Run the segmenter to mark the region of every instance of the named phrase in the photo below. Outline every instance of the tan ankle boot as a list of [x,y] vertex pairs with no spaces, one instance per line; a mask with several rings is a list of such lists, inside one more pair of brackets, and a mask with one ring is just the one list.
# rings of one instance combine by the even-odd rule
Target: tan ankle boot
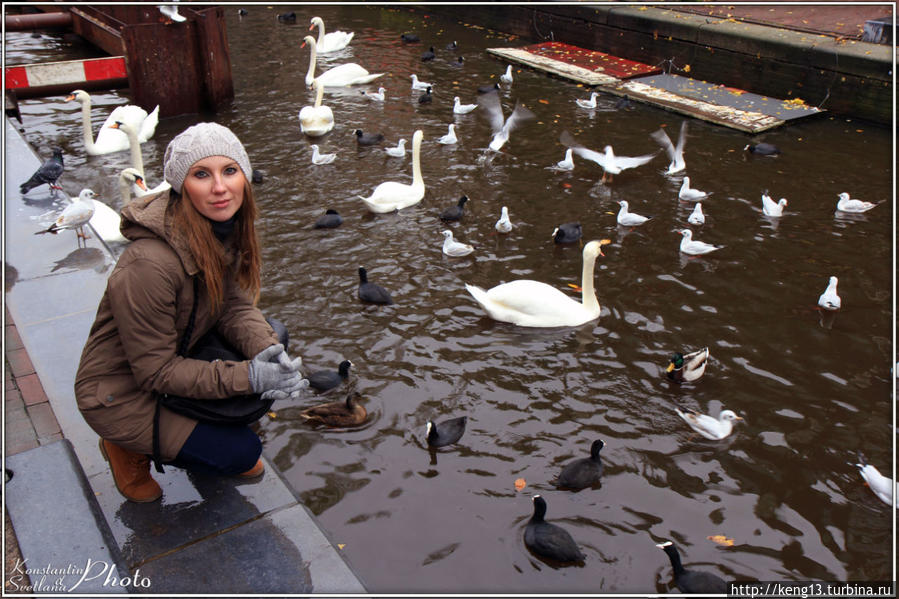
[[239,474],[239,477],[248,479],[257,477],[262,475],[265,469],[264,464],[260,458],[253,467],[249,470]]
[[100,439],[99,445],[102,455],[110,465],[116,487],[123,496],[132,502],[151,502],[160,498],[162,494],[161,488],[150,475],[150,460],[148,456],[129,451],[104,439]]

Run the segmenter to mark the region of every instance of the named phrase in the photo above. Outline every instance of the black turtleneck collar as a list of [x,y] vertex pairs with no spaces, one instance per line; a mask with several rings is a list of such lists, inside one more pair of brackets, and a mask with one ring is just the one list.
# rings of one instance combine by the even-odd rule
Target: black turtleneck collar
[[222,242],[229,237],[235,228],[236,218],[236,214],[226,221],[214,221],[210,220],[213,232],[217,239]]

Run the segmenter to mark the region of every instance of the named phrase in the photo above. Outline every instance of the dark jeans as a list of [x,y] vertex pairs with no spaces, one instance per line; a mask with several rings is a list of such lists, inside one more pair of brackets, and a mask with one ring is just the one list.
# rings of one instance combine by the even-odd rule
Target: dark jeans
[[[258,436],[247,425],[225,425],[200,421],[196,426],[171,465],[198,472],[217,475],[236,475],[251,469],[261,455],[262,447]],[[211,361],[217,359],[240,361],[247,359],[213,329],[197,342],[189,354],[191,358]],[[281,322],[271,318],[266,318],[283,344],[287,349],[289,338],[287,329]]]

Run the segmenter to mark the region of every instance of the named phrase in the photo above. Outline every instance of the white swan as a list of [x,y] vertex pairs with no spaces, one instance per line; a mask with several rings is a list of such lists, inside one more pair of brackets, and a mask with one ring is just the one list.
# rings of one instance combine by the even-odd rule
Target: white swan
[[138,139],[141,144],[152,138],[158,123],[159,111],[159,105],[148,115],[145,110],[135,105],[118,106],[109,115],[98,133],[96,141],[94,142],[91,125],[91,99],[89,94],[82,90],[75,90],[67,97],[66,101],[76,100],[82,104],[83,140],[86,152],[90,155],[101,155],[130,149],[127,136],[122,132],[117,132],[108,126],[117,121],[130,124],[138,133]]
[[317,26],[319,29],[317,42],[317,51],[320,53],[326,53],[335,52],[344,49],[350,43],[354,36],[354,32],[335,31],[328,33],[325,32],[325,26],[323,20],[317,16],[311,19],[310,31]]
[[466,289],[493,319],[526,327],[554,327],[577,326],[598,318],[600,314],[600,306],[595,294],[593,283],[593,273],[596,260],[599,255],[603,255],[601,247],[611,242],[605,239],[600,241],[592,241],[586,244],[583,251],[582,290],[582,302],[578,302],[556,288],[541,282],[530,280],[516,280],[496,286],[486,291],[479,287],[466,284]]
[[319,79],[324,87],[338,87],[363,84],[368,83],[384,75],[384,73],[371,74],[358,63],[347,63],[334,67],[315,78],[316,57],[317,53],[316,42],[312,36],[306,36],[301,47],[310,46],[310,58],[309,65],[305,80],[306,86],[311,86],[314,79]]
[[135,129],[127,123],[117,121],[109,126],[110,128],[120,130],[126,134],[129,143],[132,166],[142,177],[142,184],[138,185],[136,184],[132,187],[134,194],[138,197],[142,197],[155,194],[171,188],[169,182],[163,181],[153,188],[147,188],[145,173],[142,157],[142,152]]
[[420,159],[420,152],[423,135],[422,130],[416,130],[412,139],[413,181],[411,185],[390,181],[379,184],[368,198],[360,196],[370,211],[376,213],[384,213],[408,207],[418,203],[424,197],[425,187],[421,172]]
[[[120,232],[121,218],[119,213],[101,201],[91,198],[90,200],[94,206],[94,213],[89,223],[99,237],[107,242],[113,242],[124,243],[128,241]],[[137,169],[129,167],[123,170],[119,177],[119,187],[121,198],[121,203],[123,207],[131,201],[131,186],[136,185],[146,191],[142,176]]]
[[298,116],[301,126],[301,131],[305,134],[311,137],[318,137],[327,133],[333,129],[334,125],[334,117],[331,107],[321,105],[323,95],[324,87],[320,79],[313,79],[313,85],[315,92],[315,100],[313,106],[304,106],[299,112]]

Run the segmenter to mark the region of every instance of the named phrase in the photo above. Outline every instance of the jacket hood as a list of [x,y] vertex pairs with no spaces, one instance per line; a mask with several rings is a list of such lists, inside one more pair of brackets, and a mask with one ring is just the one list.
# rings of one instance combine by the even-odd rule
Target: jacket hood
[[198,268],[185,235],[176,229],[173,224],[173,209],[177,200],[172,195],[170,189],[156,194],[133,199],[121,211],[121,225],[120,229],[124,237],[132,241],[149,238],[160,239],[167,243],[177,254],[187,274],[192,276],[198,273]]

